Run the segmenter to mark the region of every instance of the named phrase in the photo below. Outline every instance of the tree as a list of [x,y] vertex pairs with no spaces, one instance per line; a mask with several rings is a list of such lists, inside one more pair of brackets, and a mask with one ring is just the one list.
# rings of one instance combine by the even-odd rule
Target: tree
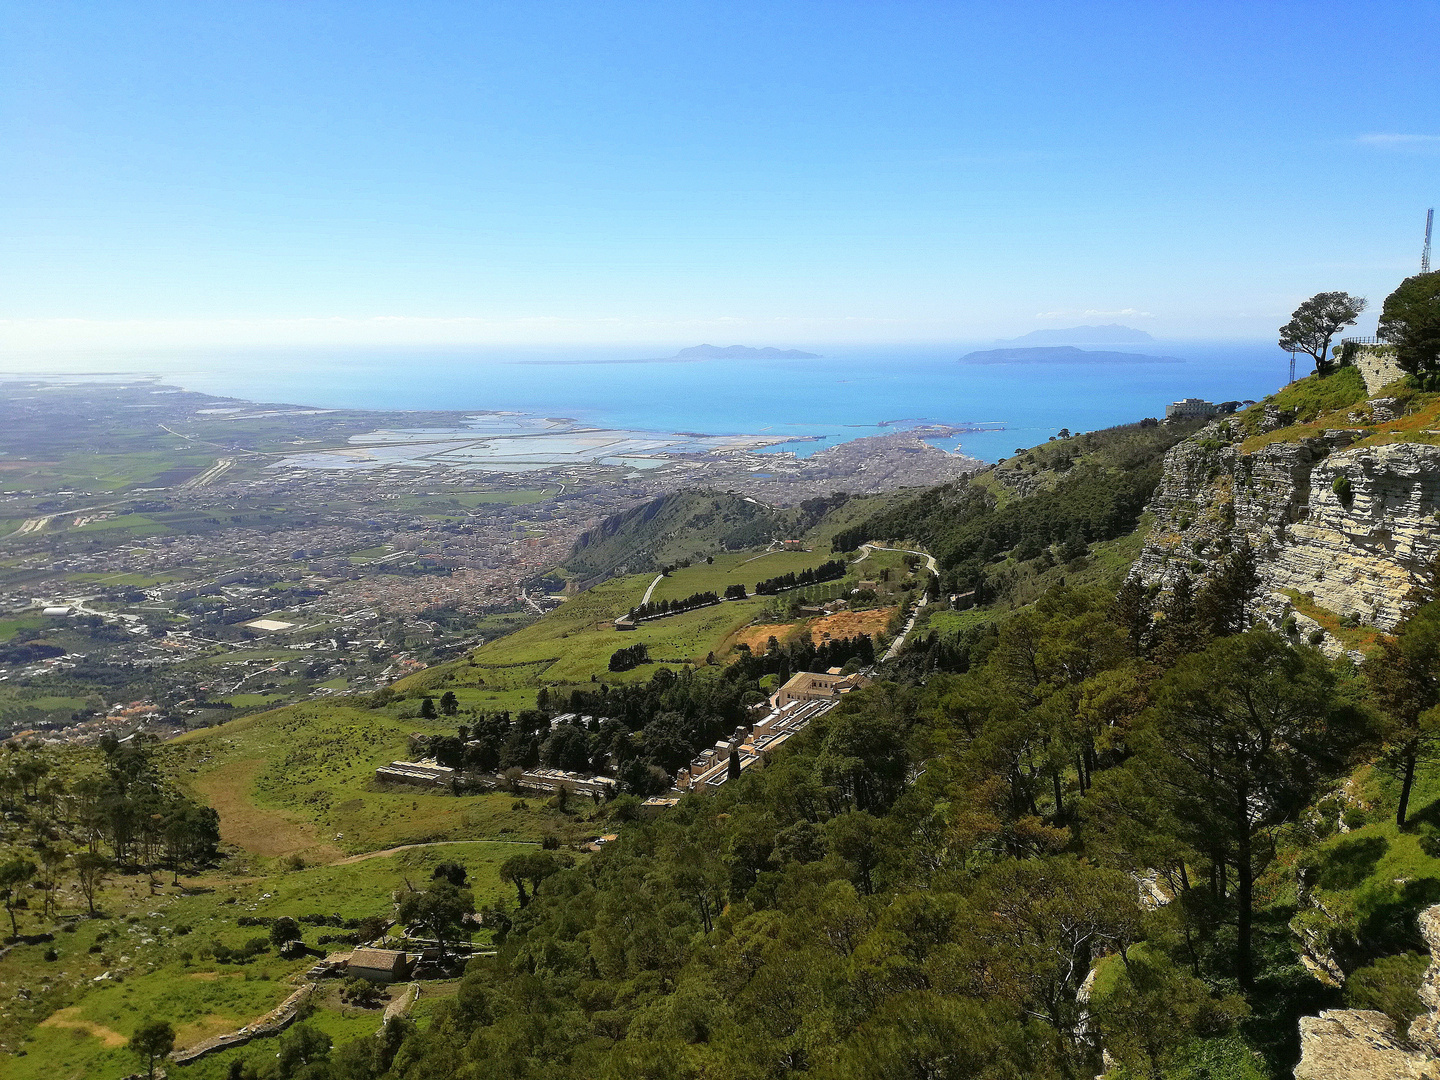
[[156,1062],[168,1055],[174,1049],[175,1033],[173,1028],[167,1021],[153,1021],[140,1026],[129,1040],[129,1047],[146,1067],[148,1076],[153,1078]]
[[470,889],[458,887],[445,878],[435,878],[424,889],[407,891],[400,897],[398,914],[402,923],[421,927],[428,930],[436,941],[443,959],[447,940],[454,940],[464,925],[465,917],[474,912],[474,897]]
[[1373,694],[1389,720],[1385,747],[1378,764],[1402,779],[1396,818],[1398,827],[1405,827],[1409,802],[1418,764],[1440,760],[1440,603],[1432,601],[1421,605],[1404,620],[1393,637],[1382,638],[1378,651],[1365,662],[1363,670]]
[[1292,314],[1291,320],[1280,329],[1279,348],[1289,352],[1302,352],[1314,358],[1316,373],[1321,376],[1328,375],[1333,365],[1328,353],[1332,339],[1341,328],[1354,324],[1367,305],[1367,300],[1344,292],[1333,291],[1319,293],[1300,304]]
[[1165,667],[1173,664],[1180,656],[1198,650],[1203,643],[1204,635],[1196,614],[1192,582],[1185,572],[1181,570],[1162,606],[1157,628],[1157,658]]
[[468,877],[468,870],[461,864],[448,860],[437,865],[432,874],[432,879],[436,880],[443,879],[457,887],[463,887]]
[[290,1028],[281,1038],[276,1060],[277,1073],[283,1077],[293,1077],[304,1067],[327,1057],[332,1045],[330,1037],[311,1024],[302,1022]]
[[292,941],[301,939],[301,933],[297,922],[289,916],[281,916],[272,923],[269,936],[271,944],[278,948]]
[[512,856],[501,865],[499,873],[501,880],[512,883],[517,889],[518,902],[522,908],[528,905],[532,896],[525,891],[528,882],[532,893],[542,881],[570,864],[569,856],[557,856],[545,851],[531,851]]
[[1116,596],[1117,614],[1121,627],[1125,630],[1131,654],[1136,657],[1144,656],[1152,627],[1153,617],[1147,592],[1139,577],[1133,574],[1127,577]]
[[563,724],[558,726],[543,746],[541,755],[543,763],[554,768],[575,772],[584,772],[590,769],[590,736],[572,724]]
[[99,852],[80,852],[73,857],[78,886],[87,903],[88,914],[93,918],[96,914],[94,904],[95,896],[102,884],[110,865],[109,860]]
[[1242,632],[1245,628],[1253,597],[1261,582],[1255,563],[1254,552],[1246,542],[1228,556],[1219,569],[1200,590],[1195,600],[1195,614],[1197,622],[1204,632],[1213,637],[1222,637]]
[[439,704],[440,711],[446,716],[454,716],[458,710],[458,699],[452,690],[446,690],[441,697]]
[[836,789],[846,806],[865,811],[884,812],[899,795],[905,784],[909,761],[901,730],[895,720],[856,707],[842,712],[832,720],[816,761],[816,771],[823,782]]
[[1425,374],[1440,368],[1440,272],[1407,277],[1385,300],[1378,326],[1378,336],[1394,345],[1399,366],[1411,374]]
[[12,937],[18,937],[18,925],[14,911],[20,900],[19,891],[36,873],[35,863],[23,858],[17,857],[0,864],[0,898],[12,923]]
[[433,698],[427,695],[422,699],[420,713],[421,718],[428,719],[435,719],[437,716],[437,712]]
[[1271,833],[1304,808],[1324,780],[1338,772],[1352,738],[1347,716],[1331,714],[1334,678],[1324,657],[1315,650],[1294,648],[1270,630],[1254,630],[1214,641],[1202,652],[1181,657],[1156,687],[1154,712],[1137,734],[1138,752],[1133,764],[1179,826],[1182,838],[1194,851],[1207,854],[1216,868],[1235,868],[1237,917],[1236,972],[1243,990],[1254,985],[1252,930],[1255,879],[1273,856]]

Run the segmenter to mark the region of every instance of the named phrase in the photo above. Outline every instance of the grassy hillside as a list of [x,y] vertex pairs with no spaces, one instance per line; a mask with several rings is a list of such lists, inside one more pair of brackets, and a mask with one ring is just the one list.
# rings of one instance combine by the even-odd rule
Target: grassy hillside
[[565,568],[581,579],[640,571],[687,559],[703,558],[720,550],[746,548],[766,543],[781,534],[792,516],[736,494],[704,491],[669,494],[607,519],[578,537]]
[[[480,647],[466,659],[428,669],[396,684],[399,691],[454,691],[464,706],[502,707],[502,694],[511,694],[510,702],[532,704],[536,688],[588,684],[595,680],[612,683],[647,681],[658,667],[678,668],[704,662],[709,654],[724,655],[737,632],[765,614],[772,602],[762,596],[724,603],[642,623],[635,631],[616,631],[613,620],[637,606],[658,575],[634,574],[615,578],[569,599],[536,623]],[[657,583],[651,599],[680,599],[701,591],[721,593],[729,584],[743,584],[750,593],[758,581],[816,566],[835,557],[827,551],[750,551],[723,553],[673,571]],[[609,672],[609,659],[616,650],[644,642],[654,663],[621,673]]]

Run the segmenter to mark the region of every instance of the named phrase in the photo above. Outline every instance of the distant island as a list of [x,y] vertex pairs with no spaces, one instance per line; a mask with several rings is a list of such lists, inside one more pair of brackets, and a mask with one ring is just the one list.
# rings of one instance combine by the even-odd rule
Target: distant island
[[1036,330],[1017,338],[1002,340],[1000,344],[1023,345],[1108,345],[1153,342],[1154,338],[1146,332],[1117,324],[1099,326],[1090,325],[1065,328],[1049,328]]
[[671,357],[663,359],[678,361],[713,359],[819,359],[819,355],[797,350],[781,350],[771,347],[756,348],[738,345],[724,347],[703,344],[693,347],[682,349]]
[[1047,347],[1010,348],[973,352],[959,359],[961,363],[986,365],[997,364],[1164,364],[1183,363],[1182,358],[1113,351],[1084,350],[1071,346],[1051,346]]
[[657,358],[551,360],[513,361],[520,364],[535,365],[647,364],[654,363],[683,363],[700,362],[713,359],[820,359],[820,355],[797,350],[782,350],[771,347],[758,348],[738,345],[721,347],[708,344],[700,345],[682,349],[671,356]]

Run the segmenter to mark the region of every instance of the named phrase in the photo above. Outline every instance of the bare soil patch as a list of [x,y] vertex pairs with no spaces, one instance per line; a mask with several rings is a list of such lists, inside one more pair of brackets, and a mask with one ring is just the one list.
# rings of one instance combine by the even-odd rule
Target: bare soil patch
[[43,1021],[39,1026],[80,1030],[100,1040],[105,1048],[110,1049],[124,1046],[129,1041],[126,1037],[110,1028],[79,1018],[79,1006],[72,1006],[58,1011]]
[[770,636],[774,636],[782,643],[808,629],[817,644],[825,639],[826,635],[835,639],[865,634],[875,637],[884,631],[895,611],[894,606],[855,612],[840,612],[832,615],[791,624],[763,624],[746,627],[737,632],[731,643],[732,648],[742,642],[758,653],[764,649]]

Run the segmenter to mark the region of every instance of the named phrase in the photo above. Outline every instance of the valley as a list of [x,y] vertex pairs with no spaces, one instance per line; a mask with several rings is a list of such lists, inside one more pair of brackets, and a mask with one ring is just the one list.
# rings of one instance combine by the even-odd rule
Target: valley
[[[1059,438],[947,483],[769,502],[738,489],[617,487],[626,500],[575,519],[540,516],[571,482],[399,491],[382,484],[363,515],[400,501],[415,529],[317,515],[301,536],[262,520],[303,511],[278,500],[207,533],[158,508],[139,514],[157,530],[137,537],[129,519],[111,546],[88,540],[72,502],[53,511],[75,523],[12,536],[14,581],[61,554],[47,581],[94,582],[66,615],[14,611],[6,620],[7,700],[76,714],[12,737],[0,773],[9,866],[31,867],[6,892],[19,932],[0,959],[0,1037],[17,1077],[125,1075],[141,1019],[164,1014],[176,1032],[169,1076],[289,1078],[311,1045],[330,1076],[449,1075],[456,1051],[546,1075],[620,1067],[636,1075],[769,1074],[802,1044],[823,1076],[883,1075],[911,1054],[961,1054],[967,1076],[1016,1065],[1016,1045],[1055,1076],[1094,1051],[1081,1002],[1110,1054],[1134,1067],[1260,1079],[1309,1059],[1344,1052],[1357,1016],[1395,1032],[1430,1015],[1418,992],[1430,958],[1419,916],[1440,899],[1439,784],[1422,749],[1403,789],[1378,697],[1378,648],[1406,630],[1414,604],[1392,599],[1431,562],[1427,469],[1406,489],[1394,461],[1422,458],[1438,395],[1390,387],[1376,397],[1348,368],[1311,378],[1229,418],[1129,425]],[[1235,682],[1260,686],[1282,667],[1285,737],[1314,755],[1307,772],[1275,774],[1255,821],[1226,817],[1226,772],[1177,803],[1160,793],[1198,783],[1174,753],[1191,700],[1215,707]],[[495,538],[478,521],[494,512],[544,535],[509,564],[507,601],[410,604],[376,567],[414,567],[464,593],[466,559]],[[360,946],[414,967],[405,980],[370,991],[324,974]],[[186,473],[165,499],[227,497],[248,474],[241,463]],[[533,1007],[515,994],[528,976],[566,1025],[493,1048]],[[1001,1046],[991,1019],[1045,985],[1053,1008]],[[950,1025],[933,1049],[903,1047],[909,1001]],[[91,811],[138,782],[161,809]],[[1356,571],[1300,590],[1293,575],[1320,562]],[[217,587],[186,595],[218,537]],[[230,1036],[285,1003],[273,1030]],[[1353,477],[1350,505],[1330,509],[1340,473]],[[1366,608],[1338,598],[1340,588],[1390,599]],[[1056,948],[1081,949],[1082,967],[1055,966]],[[742,1019],[754,1012],[772,1019],[757,1042]],[[635,1064],[641,1035],[666,1064]],[[173,547],[163,566],[133,553]],[[1148,1009],[1171,1017],[1157,1040]]]

